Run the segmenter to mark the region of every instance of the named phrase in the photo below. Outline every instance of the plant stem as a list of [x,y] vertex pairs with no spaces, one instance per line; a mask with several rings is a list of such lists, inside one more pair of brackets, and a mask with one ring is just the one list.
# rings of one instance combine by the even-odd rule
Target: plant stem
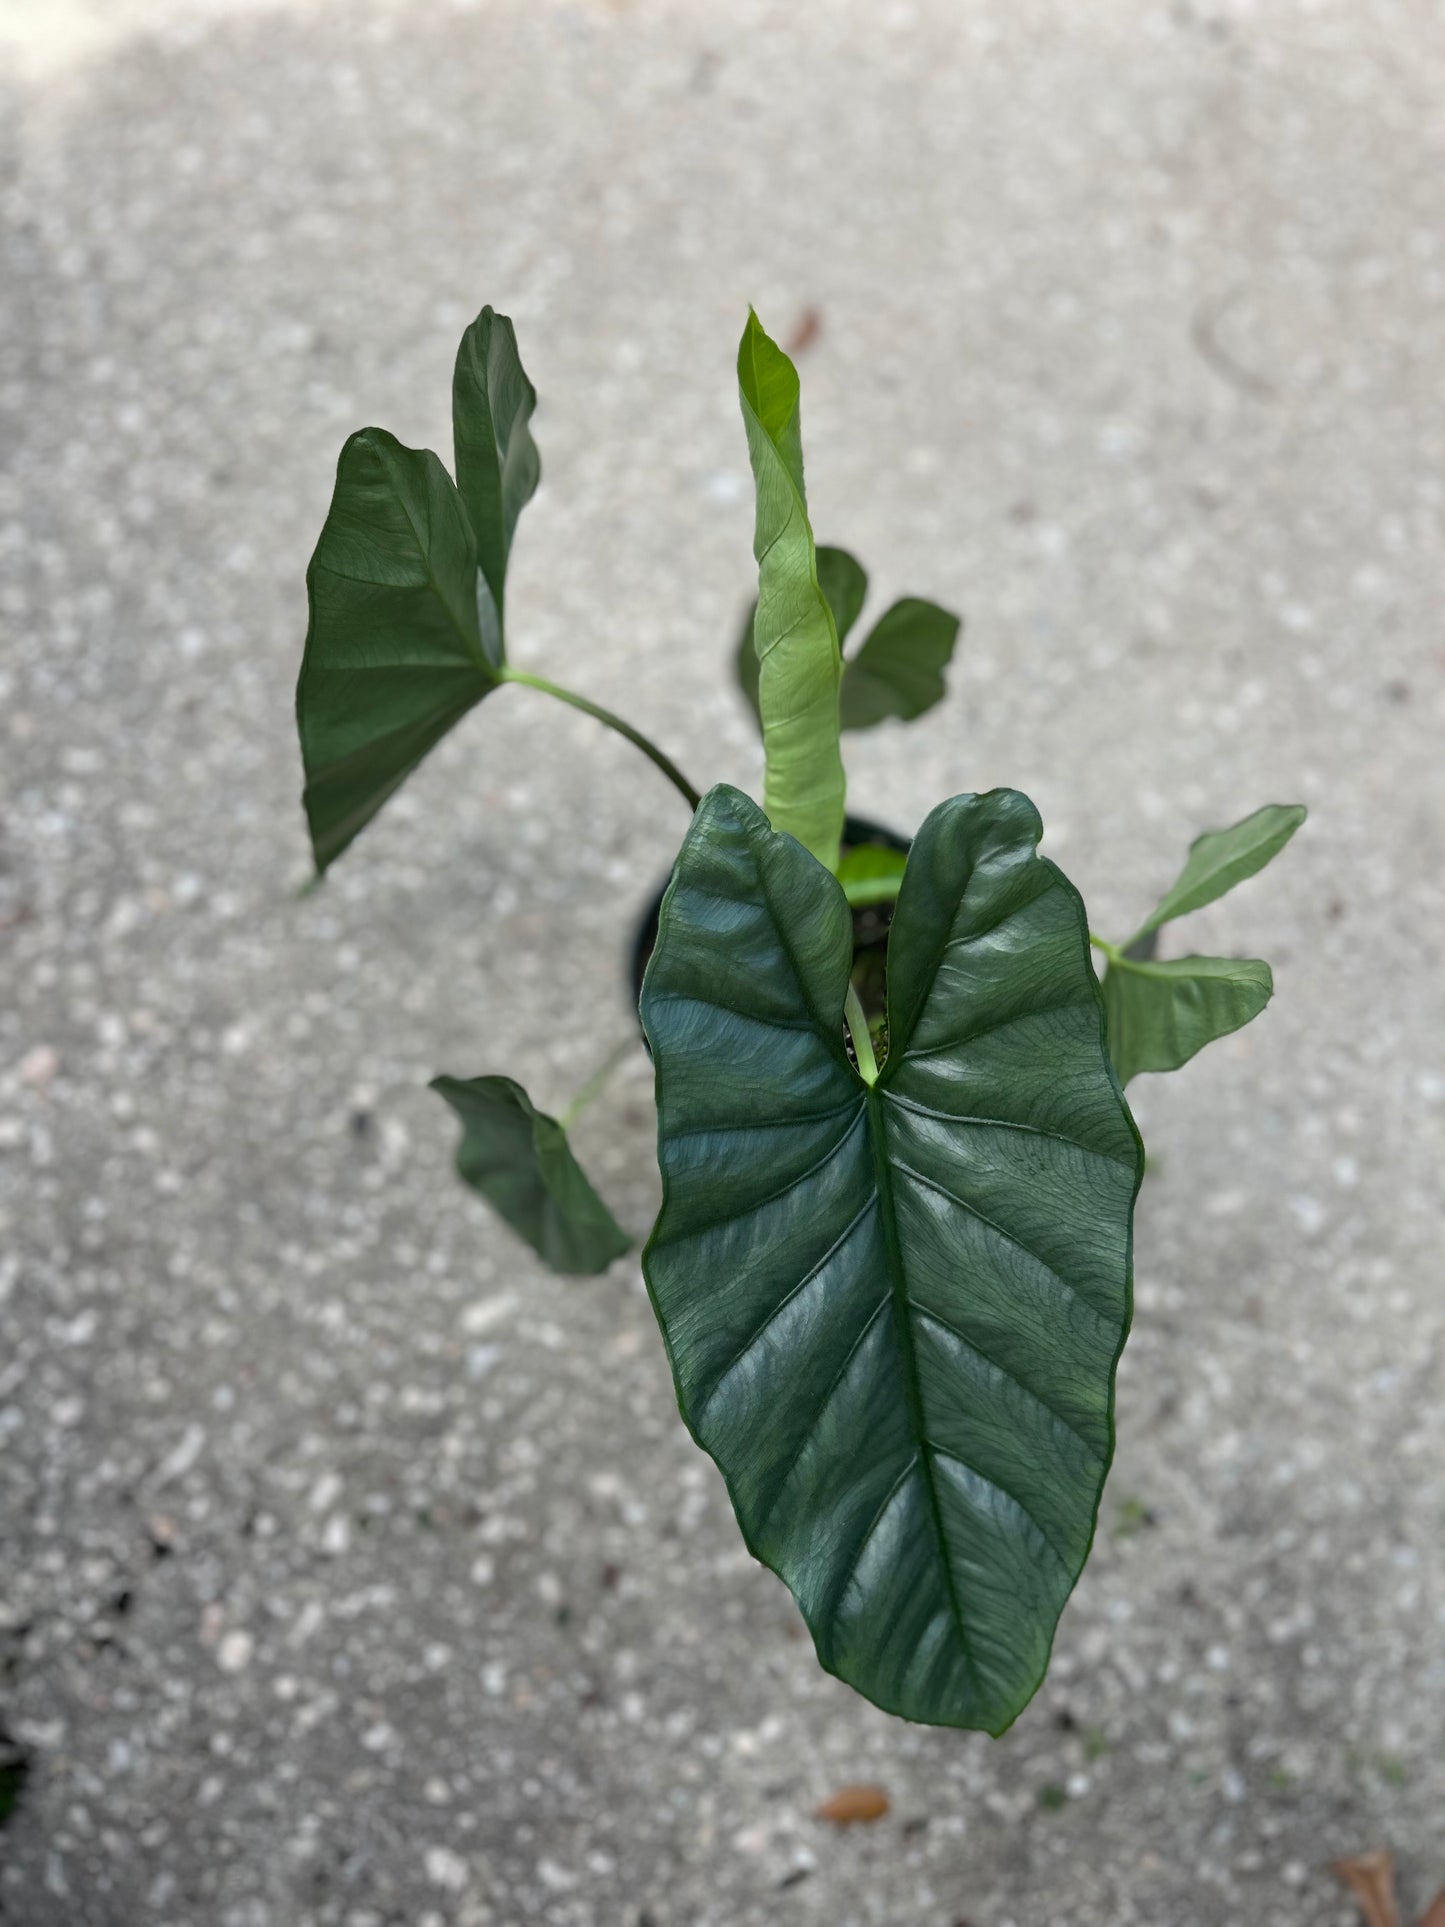
[[868,1024],[857,990],[850,981],[845,997],[844,1012],[845,1020],[853,1042],[859,1074],[870,1087],[876,1082],[879,1073]]
[[644,753],[673,784],[687,802],[690,810],[695,811],[701,800],[700,793],[665,754],[644,735],[615,714],[577,693],[566,689],[546,679],[505,665],[500,672],[502,680],[517,683],[538,690],[590,715],[624,737]]
[[1120,948],[1090,932],[1089,940],[1092,945],[1102,951],[1108,961],[1112,964],[1123,964],[1127,962]]
[[630,1036],[619,1042],[589,1079],[585,1082],[557,1120],[563,1130],[568,1130],[577,1117],[602,1091],[621,1060],[635,1048],[635,1038]]

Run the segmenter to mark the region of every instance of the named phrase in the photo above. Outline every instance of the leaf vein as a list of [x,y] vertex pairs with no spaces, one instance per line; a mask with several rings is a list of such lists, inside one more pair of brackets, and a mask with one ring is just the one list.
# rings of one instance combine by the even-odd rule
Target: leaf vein
[[1092,1014],[1095,1008],[1092,999],[1074,998],[1027,1009],[959,1037],[925,1047],[911,1046],[901,1054],[906,1058],[921,1059],[959,1049],[1034,1018],[1074,1009],[1088,1010]]
[[[888,1100],[906,1111],[938,1121],[982,1128],[996,1128],[1036,1136],[1068,1146],[1087,1156],[1122,1165],[1126,1162],[1112,1153],[1099,1150],[1067,1135],[1025,1123],[1006,1119],[963,1115],[937,1110],[901,1096],[894,1089],[887,1092]],[[1127,1163],[1131,1171],[1133,1162],[1131,1158]]]
[[1058,1409],[981,1348],[976,1342],[948,1319],[911,1296],[907,1302],[913,1311],[947,1331],[977,1358],[1014,1386],[1045,1412],[1085,1450],[1096,1465],[1100,1462],[1097,1450]]
[[1093,1303],[1046,1261],[1019,1238],[938,1181],[927,1176],[900,1159],[894,1158],[894,1167],[927,1189],[934,1191],[993,1231],[1008,1244],[1033,1262],[1067,1296],[1084,1304],[1098,1316],[1105,1317]]
[[690,1234],[695,1236],[699,1232],[755,1215],[815,1176],[842,1150],[863,1114],[861,1103],[852,1121],[830,1148],[812,1165],[763,1198],[749,1204],[743,1211],[730,1211],[690,1227]]
[[854,1579],[867,1547],[897,1495],[913,1472],[921,1467],[919,1454],[915,1452],[911,1455],[883,1498],[853,1551],[839,1581],[835,1584],[829,1604],[828,1617],[830,1622],[836,1620],[849,1586]]
[[1033,1512],[1012,1492],[998,1481],[962,1457],[928,1441],[927,1448],[934,1456],[958,1465],[1005,1498],[1033,1527],[1066,1576],[1072,1576],[1072,1567]]
[[770,1310],[762,1321],[723,1368],[705,1398],[699,1414],[700,1423],[725,1382],[753,1350],[766,1331],[803,1290],[818,1277],[847,1242],[860,1223],[877,1202],[876,1193],[867,1200],[825,1252]]
[[777,1480],[759,1521],[756,1535],[760,1540],[765,1533],[778,1503],[827,1409],[845,1378],[857,1354],[882,1311],[888,1306],[889,1298],[885,1294],[869,1314],[828,1385],[821,1394],[815,1411]]

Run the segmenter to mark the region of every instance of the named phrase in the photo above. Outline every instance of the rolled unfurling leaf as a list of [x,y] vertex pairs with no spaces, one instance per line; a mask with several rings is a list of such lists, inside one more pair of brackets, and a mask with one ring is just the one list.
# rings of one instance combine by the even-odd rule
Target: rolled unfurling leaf
[[829,870],[836,865],[844,817],[845,781],[839,746],[840,651],[833,615],[820,584],[804,488],[798,377],[792,363],[750,312],[738,355],[739,391],[756,493],[754,552],[759,566],[759,598],[754,624],[754,643],[759,664],[758,699],[766,758],[764,808],[774,828],[795,835]]
[[[840,687],[840,729],[867,729],[888,718],[912,720],[936,704],[946,694],[944,676],[960,630],[960,619],[923,598],[909,597],[896,602],[881,617],[855,655],[844,659]],[[841,649],[862,610],[868,579],[860,564],[845,550],[818,544],[815,552],[818,582],[831,610]],[[759,715],[759,665],[754,633],[756,603],[744,622],[735,653],[735,672],[740,689],[755,715]]]
[[[856,621],[866,596],[867,576],[859,563],[847,551],[821,544],[814,551],[819,585],[832,613],[840,648]],[[735,654],[735,673],[744,698],[761,724],[758,693],[759,663],[754,634],[757,603],[753,602],[739,636]]]

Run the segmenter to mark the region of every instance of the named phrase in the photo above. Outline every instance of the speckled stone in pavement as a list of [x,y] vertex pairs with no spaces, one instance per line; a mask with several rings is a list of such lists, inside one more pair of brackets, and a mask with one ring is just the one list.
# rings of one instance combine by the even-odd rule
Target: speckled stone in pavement
[[[1445,1878],[1445,1288],[1442,1280],[1445,562],[1445,20],[1431,0],[1035,4],[358,4],[265,10],[153,0],[133,32],[7,64],[0,86],[0,944],[1,1717],[32,1772],[0,1842],[0,1918],[19,1927],[1244,1927],[1345,1927],[1331,1856],[1391,1844],[1411,1919]],[[546,1277],[455,1184],[431,1073],[506,1069],[556,1105],[628,1027],[619,963],[630,920],[683,828],[675,796],[588,721],[511,690],[474,715],[314,898],[295,900],[305,863],[289,705],[304,623],[302,575],[344,433],[367,420],[443,448],[454,339],[484,299],[513,313],[540,394],[545,487],[522,526],[510,599],[518,656],[635,713],[700,780],[757,781],[758,757],[723,668],[750,571],[747,472],[730,362],[748,299],[781,332],[816,305],[823,327],[803,361],[812,500],[821,534],[860,550],[881,594],[929,592],[969,616],[952,695],[924,726],[851,744],[854,801],[906,829],[944,793],[1008,780],[1030,791],[1101,926],[1122,929],[1169,877],[1190,834],[1264,800],[1304,798],[1313,820],[1273,875],[1200,918],[1194,943],[1269,955],[1280,991],[1266,1018],[1179,1077],[1136,1087],[1155,1163],[1138,1226],[1138,1323],[1121,1378],[1121,1447],[1094,1560],[1064,1620],[1050,1683],[1003,1743],[894,1724],[818,1671],[787,1594],[744,1554],[716,1474],[682,1433],[635,1261],[586,1286]],[[641,1052],[579,1137],[618,1213],[641,1230],[656,1198]],[[809,1816],[840,1782],[863,1779],[891,1793],[886,1820],[837,1833]],[[47,11],[11,3],[0,26],[19,45]]]

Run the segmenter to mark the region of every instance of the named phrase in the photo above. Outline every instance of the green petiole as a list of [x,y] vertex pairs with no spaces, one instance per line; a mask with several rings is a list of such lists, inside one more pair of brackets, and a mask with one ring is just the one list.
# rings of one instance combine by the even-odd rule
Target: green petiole
[[636,1050],[635,1033],[622,1039],[607,1056],[598,1068],[582,1086],[556,1120],[564,1131],[570,1129],[577,1116],[601,1094],[619,1064]]
[[665,754],[643,734],[612,712],[577,693],[566,689],[543,678],[504,664],[500,671],[500,680],[519,684],[541,691],[591,716],[622,736],[643,752],[668,779],[685,799],[691,812],[695,811],[701,799],[700,793]]

